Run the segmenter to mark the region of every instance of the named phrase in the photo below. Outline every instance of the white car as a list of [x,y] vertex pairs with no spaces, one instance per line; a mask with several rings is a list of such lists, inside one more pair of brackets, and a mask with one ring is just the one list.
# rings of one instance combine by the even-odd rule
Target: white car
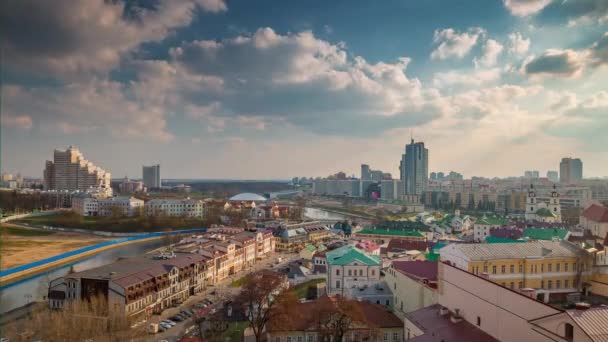
[[175,326],[176,324],[176,322],[169,320],[164,320],[160,322],[163,323],[167,324],[171,326]]

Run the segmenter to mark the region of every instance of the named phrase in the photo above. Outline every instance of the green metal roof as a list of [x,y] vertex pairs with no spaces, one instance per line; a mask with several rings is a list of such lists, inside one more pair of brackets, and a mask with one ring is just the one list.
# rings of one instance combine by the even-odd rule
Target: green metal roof
[[526,242],[525,240],[521,240],[508,238],[498,237],[489,236],[485,238],[485,241],[488,243],[515,243]]
[[351,245],[348,245],[326,253],[326,257],[328,265],[346,265],[352,262],[357,261],[362,263],[368,266],[380,266],[380,257],[375,255],[368,254],[361,250]]
[[503,225],[508,223],[508,221],[505,217],[499,216],[485,216],[483,217],[478,219],[475,223],[475,224],[488,225]]
[[556,214],[555,214],[548,209],[546,208],[541,208],[536,211],[536,215],[543,217],[556,217]]
[[367,228],[357,232],[357,234],[380,235],[398,236],[417,237],[421,237],[423,236],[420,232],[413,230],[396,229],[386,228]]
[[426,260],[429,261],[439,261],[440,257],[440,254],[431,252],[424,254]]
[[559,228],[526,228],[521,238],[527,239],[526,238],[533,240],[551,240],[555,238],[562,240],[565,238],[568,233],[568,230]]

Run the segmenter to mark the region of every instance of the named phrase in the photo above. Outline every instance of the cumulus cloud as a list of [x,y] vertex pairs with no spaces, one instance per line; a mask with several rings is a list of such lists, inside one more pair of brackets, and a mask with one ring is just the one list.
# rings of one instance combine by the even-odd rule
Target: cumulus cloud
[[564,1],[561,3],[561,7],[566,14],[571,18],[567,25],[572,27],[581,24],[604,24],[608,23],[608,2],[604,0],[578,0],[576,1]]
[[138,101],[128,96],[129,90],[121,83],[104,80],[93,80],[89,82],[68,84],[64,87],[42,87],[28,88],[12,85],[5,86],[4,100],[5,108],[3,115],[18,117],[20,112],[32,113],[29,120],[37,124],[42,131],[70,134],[97,132],[101,135],[109,135],[116,138],[145,138],[161,141],[167,141],[172,139],[173,135],[167,131],[163,107]]
[[133,2],[95,0],[87,1],[58,0],[54,1],[20,0],[6,0],[3,4],[0,14],[0,28],[3,33],[1,40],[7,67],[27,72],[48,72],[60,77],[80,76],[84,72],[106,72],[117,66],[122,56],[134,50],[142,43],[162,40],[176,28],[190,24],[197,6],[206,11],[215,12],[226,9],[225,2],[217,0],[175,0],[158,0],[153,8],[140,7]]
[[433,78],[433,84],[437,87],[442,88],[456,85],[469,86],[477,86],[499,80],[500,78],[501,72],[499,68],[493,68],[489,69],[476,69],[472,71],[454,71],[454,70],[446,72],[436,73]]
[[466,32],[460,33],[451,28],[444,29],[435,31],[433,42],[438,45],[431,54],[431,59],[436,59],[443,60],[451,57],[462,58],[467,55],[476,44],[481,37],[485,35],[485,30],[479,27],[469,28]]
[[549,49],[541,55],[537,57],[532,57],[526,60],[522,66],[523,73],[530,76],[548,76],[571,77],[580,75],[585,65],[586,53],[568,49],[564,50],[554,49]]
[[518,32],[510,33],[508,37],[510,43],[509,52],[519,55],[523,55],[528,52],[531,42],[530,38],[526,39]]
[[[218,41],[202,40],[183,43],[170,51],[172,65],[187,72],[191,76],[221,78],[225,91],[218,99],[223,109],[217,115],[225,119],[229,117],[271,117],[284,119],[287,123],[317,132],[343,134],[357,131],[361,134],[370,134],[397,127],[401,127],[434,119],[438,112],[427,106],[426,99],[432,91],[423,88],[419,80],[410,78],[405,74],[410,58],[403,57],[391,62],[370,63],[360,56],[349,58],[344,43],[332,43],[318,38],[310,31],[280,34],[269,28],[261,28],[251,35],[243,35]],[[193,102],[199,95],[185,98]],[[263,124],[257,123],[252,127],[263,128]]]
[[608,32],[606,32],[600,39],[599,41],[593,44],[590,50],[590,55],[591,63],[593,66],[597,66],[601,65],[608,64]]
[[482,57],[478,59],[477,58],[473,59],[476,66],[481,66],[490,67],[495,65],[498,57],[502,52],[504,48],[502,44],[492,39],[488,39],[485,43],[483,49],[483,53]]
[[33,126],[32,119],[29,115],[22,115],[4,114],[0,117],[0,121],[3,127],[14,128],[25,130],[30,130]]
[[503,0],[504,5],[510,12],[513,15],[521,17],[524,17],[536,14],[542,10],[551,3],[551,0]]
[[608,110],[608,92],[601,91],[590,95],[586,98],[578,102],[575,106],[564,112],[560,120],[549,126],[545,129],[551,134],[560,137],[575,138],[584,142],[592,149],[598,149],[603,152],[605,146],[608,142],[608,136],[606,132],[608,129],[608,117],[606,113]]

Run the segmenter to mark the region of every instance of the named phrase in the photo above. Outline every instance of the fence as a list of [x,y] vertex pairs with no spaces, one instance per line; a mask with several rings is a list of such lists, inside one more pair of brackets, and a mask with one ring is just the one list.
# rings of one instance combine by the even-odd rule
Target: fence
[[181,230],[168,232],[158,232],[142,234],[99,243],[85,247],[80,248],[69,252],[59,254],[54,256],[4,270],[0,271],[0,278],[19,272],[25,271],[29,269],[41,266],[68,258],[76,256],[80,254],[96,250],[102,248],[123,243],[152,238],[159,237],[166,235],[177,235],[195,233],[201,233],[206,231],[205,227],[198,229]]

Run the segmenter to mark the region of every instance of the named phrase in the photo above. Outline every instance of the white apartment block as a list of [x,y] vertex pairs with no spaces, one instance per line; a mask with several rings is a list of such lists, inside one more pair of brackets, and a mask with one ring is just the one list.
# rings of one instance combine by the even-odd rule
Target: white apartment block
[[46,190],[75,191],[84,191],[91,188],[96,188],[111,189],[111,174],[103,169],[94,165],[93,163],[85,159],[82,153],[77,149],[71,146],[65,150],[54,150],[54,161],[46,161],[46,166],[44,172],[44,186]]
[[149,216],[163,215],[172,216],[180,216],[202,218],[204,215],[204,202],[200,200],[191,199],[155,199],[148,201],[145,205],[145,213]]
[[142,212],[144,207],[144,201],[133,197],[109,197],[111,198],[99,199],[98,202],[98,216],[109,216],[113,215],[114,211],[118,211],[121,215],[128,216],[133,216],[137,214]]
[[99,206],[98,199],[88,195],[81,194],[73,197],[72,200],[72,210],[82,216],[98,216],[99,212]]
[[369,254],[351,245],[348,245],[326,253],[327,270],[326,281],[329,296],[338,294],[345,295],[353,288],[366,288],[374,285],[380,282],[380,276],[381,260],[379,256]]

